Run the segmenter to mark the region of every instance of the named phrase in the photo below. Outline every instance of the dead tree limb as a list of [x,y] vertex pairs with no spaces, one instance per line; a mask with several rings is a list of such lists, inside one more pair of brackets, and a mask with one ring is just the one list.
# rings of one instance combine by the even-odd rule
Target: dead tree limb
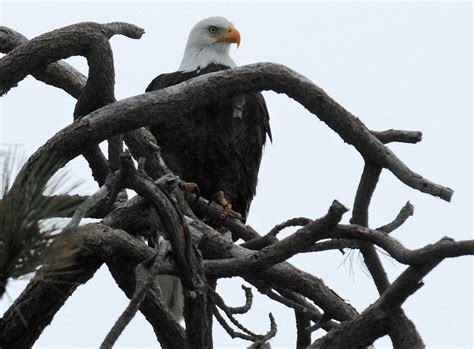
[[[371,199],[382,171],[381,167],[366,159],[363,171],[355,198],[351,222],[360,226],[367,227],[369,223],[369,208]],[[408,319],[403,310],[399,308],[395,312],[388,332],[395,348],[418,347],[424,347],[423,341],[412,321]],[[360,241],[359,247],[364,259],[364,261],[374,281],[380,295],[389,287],[390,283],[381,261],[373,245],[364,241]]]
[[[78,99],[86,83],[87,78],[81,73],[64,61],[58,61],[60,62],[51,63],[45,67],[40,67],[31,73],[36,79],[52,86],[62,89],[73,97]],[[12,29],[5,27],[0,27],[0,53],[7,53],[22,44],[23,44],[29,41],[26,37]]]
[[[7,92],[12,85],[20,81],[30,73],[58,60],[76,55],[84,55],[87,59],[89,67],[89,75],[86,83],[79,96],[74,112],[74,120],[114,101],[114,70],[112,52],[108,39],[115,34],[125,34],[134,38],[140,37],[143,32],[140,28],[134,26],[135,32],[131,31],[131,25],[117,23],[101,25],[94,23],[80,23],[44,34],[20,45],[13,49],[5,56],[0,59],[0,91]],[[94,177],[100,186],[102,186],[109,171],[108,162],[96,143],[90,147],[83,153],[89,164]],[[120,26],[126,26],[127,30],[122,30]]]
[[[363,124],[328,96],[312,82],[286,67],[270,63],[259,63],[225,71],[208,74],[165,89],[125,99],[103,107],[70,126],[66,127],[50,139],[48,143],[32,156],[22,171],[27,171],[33,161],[37,161],[46,154],[54,153],[65,163],[78,155],[79,149],[97,144],[115,134],[122,133],[156,122],[154,118],[166,118],[177,112],[183,112],[183,106],[190,110],[221,98],[224,98],[236,93],[269,89],[282,93],[286,93],[306,107],[340,135],[345,142],[353,144],[363,157],[370,159],[381,167],[388,169],[405,184],[416,189],[449,201],[453,192],[452,190],[431,182],[412,171],[405,165],[366,128]],[[0,61],[0,67],[7,63]]]

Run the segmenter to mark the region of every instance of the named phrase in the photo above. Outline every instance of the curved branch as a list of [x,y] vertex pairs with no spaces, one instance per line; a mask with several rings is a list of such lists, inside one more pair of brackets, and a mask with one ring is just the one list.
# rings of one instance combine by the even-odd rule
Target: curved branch
[[389,234],[395,230],[403,224],[408,218],[414,214],[414,206],[408,201],[402,208],[395,219],[393,221],[378,228],[375,230],[382,231],[387,234]]
[[[86,57],[89,65],[89,76],[76,104],[74,112],[74,120],[114,101],[114,70],[112,52],[108,39],[113,35],[118,33],[133,34],[132,28],[136,28],[134,38],[140,37],[143,32],[140,28],[123,23],[117,23],[102,25],[95,23],[79,23],[43,34],[29,41],[17,35],[18,41],[26,41],[11,51],[0,60],[0,91],[8,91],[12,84],[22,80],[27,75],[35,70],[42,69],[47,65],[60,59],[76,55],[82,55]],[[98,145],[94,144],[90,147],[84,148],[84,156],[88,162],[95,180],[102,186],[109,171],[109,167],[106,159]],[[10,30],[10,34],[14,32]]]
[[[86,83],[87,78],[81,73],[64,61],[59,61],[48,65],[45,67],[41,67],[31,73],[36,79],[52,86],[58,87],[77,99],[80,95]],[[12,50],[18,46],[29,41],[26,37],[12,29],[5,27],[0,27],[0,53],[6,53]]]
[[304,217],[297,217],[288,220],[277,225],[271,229],[269,233],[266,234],[269,236],[274,236],[274,237],[281,231],[286,228],[294,226],[304,226],[312,222],[312,220],[308,218]]
[[403,264],[415,265],[420,264],[429,263],[436,259],[440,259],[470,255],[474,255],[474,240],[455,241],[447,236],[436,243],[427,245],[421,248],[411,250],[406,248],[397,240],[389,236],[383,232],[355,225],[338,225],[333,231],[332,237],[339,239],[357,239],[375,244],[385,250],[392,257],[399,262]]
[[[324,284],[322,280],[309,273],[303,271],[293,266],[287,262],[283,262],[269,268],[265,271],[259,272],[252,270],[240,270],[237,275],[244,277],[249,282],[253,284],[253,280],[259,280],[283,288],[296,292],[309,299],[314,302],[317,306],[323,309],[328,318],[332,318],[337,320],[342,321],[354,318],[358,312],[351,305],[347,303],[334,291]],[[203,233],[199,246],[205,258],[221,259],[226,258],[238,258],[248,256],[254,253],[254,251],[248,250],[232,243],[228,241],[218,232],[197,220],[191,220],[187,222],[190,226]],[[213,270],[206,268],[206,275],[212,277],[216,276]],[[209,261],[204,261],[205,265]]]
[[[83,22],[55,30],[39,36],[15,48],[0,59],[0,91],[6,92],[17,83],[22,80],[29,74],[44,66],[62,59],[77,55],[84,55],[89,49],[89,45],[102,36],[106,39],[115,34],[122,34],[132,38],[136,38],[140,35],[130,35],[132,33],[122,29],[120,26],[102,25],[97,23],[87,22]],[[144,33],[139,27],[135,33]],[[10,30],[10,34],[14,32]],[[124,23],[123,25],[130,26]]]
[[413,188],[449,201],[453,193],[452,189],[433,183],[412,171],[405,165],[366,128],[363,123],[330,98],[324,91],[305,78],[285,66],[269,63],[259,63],[204,75],[171,87],[118,101],[93,112],[85,118],[65,128],[59,132],[33,156],[25,166],[26,170],[35,161],[46,154],[57,153],[59,158],[63,158],[65,163],[75,157],[85,147],[99,143],[110,136],[155,123],[159,118],[163,120],[176,113],[182,113],[216,100],[247,91],[270,90],[286,94],[296,100],[317,116],[341,136],[344,141],[355,146],[362,156],[389,170],[404,183]]
[[253,299],[253,295],[251,290],[252,289],[243,285],[241,287],[244,291],[245,293],[246,301],[244,305],[243,306],[235,307],[228,307],[230,312],[233,314],[243,314],[248,312],[251,308]]
[[264,270],[287,259],[314,244],[320,235],[330,232],[338,223],[347,209],[343,205],[336,201],[334,201],[326,215],[322,218],[313,221],[293,234],[284,239],[241,258],[234,258],[222,260],[214,260],[206,261],[205,266],[221,276],[230,276],[237,272],[241,274],[241,271],[250,269],[255,271]]

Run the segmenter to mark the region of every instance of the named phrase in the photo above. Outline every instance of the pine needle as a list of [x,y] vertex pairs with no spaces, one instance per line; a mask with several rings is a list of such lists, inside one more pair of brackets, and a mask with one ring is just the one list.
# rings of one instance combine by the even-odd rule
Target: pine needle
[[44,218],[61,216],[65,212],[70,212],[73,208],[70,204],[52,201],[45,195],[45,191],[50,192],[62,185],[62,181],[58,179],[49,180],[56,170],[54,164],[46,164],[34,168],[20,186],[11,187],[14,174],[14,152],[0,152],[1,165],[0,174],[1,178],[0,195],[0,299],[3,295],[9,278],[18,278],[35,271],[42,265],[52,243],[55,238],[57,229],[54,225],[48,223]]

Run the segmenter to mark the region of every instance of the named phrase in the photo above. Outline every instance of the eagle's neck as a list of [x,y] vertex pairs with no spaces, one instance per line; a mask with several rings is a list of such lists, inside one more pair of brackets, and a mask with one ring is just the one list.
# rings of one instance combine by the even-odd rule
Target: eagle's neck
[[201,45],[198,43],[194,43],[189,40],[186,46],[182,61],[179,67],[178,71],[190,71],[199,70],[206,67],[212,63],[220,65],[224,65],[230,67],[236,67],[235,63],[229,54],[230,44],[222,42],[217,42],[211,45]]

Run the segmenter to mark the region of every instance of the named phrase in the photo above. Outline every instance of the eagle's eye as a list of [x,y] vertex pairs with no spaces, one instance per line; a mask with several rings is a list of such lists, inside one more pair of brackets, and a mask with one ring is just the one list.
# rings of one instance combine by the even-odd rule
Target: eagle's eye
[[209,26],[208,31],[210,32],[208,33],[213,33],[217,32],[218,28],[215,26]]

